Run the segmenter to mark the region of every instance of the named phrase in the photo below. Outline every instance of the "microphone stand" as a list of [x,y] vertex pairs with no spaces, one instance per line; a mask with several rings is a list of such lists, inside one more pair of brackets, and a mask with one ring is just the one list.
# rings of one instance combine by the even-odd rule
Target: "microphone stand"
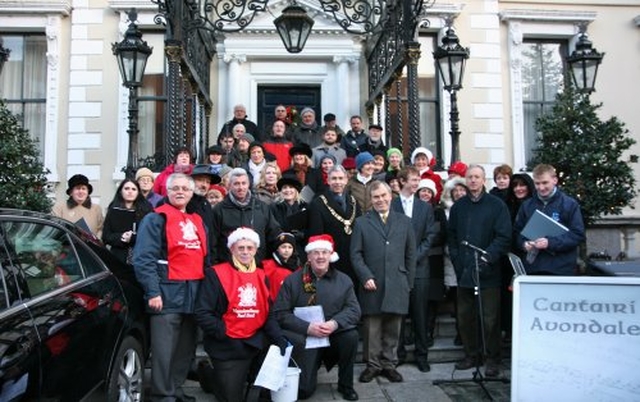
[[465,383],[470,381],[479,385],[489,400],[493,401],[494,399],[490,392],[485,385],[486,382],[497,382],[508,383],[511,381],[506,378],[487,378],[481,373],[480,368],[482,364],[482,360],[486,354],[486,345],[482,300],[480,281],[480,254],[486,254],[486,251],[465,242],[464,245],[472,249],[474,253],[474,268],[473,272],[474,294],[476,301],[476,339],[480,339],[480,343],[478,349],[475,361],[475,367],[471,379],[433,380],[432,385],[446,384]]

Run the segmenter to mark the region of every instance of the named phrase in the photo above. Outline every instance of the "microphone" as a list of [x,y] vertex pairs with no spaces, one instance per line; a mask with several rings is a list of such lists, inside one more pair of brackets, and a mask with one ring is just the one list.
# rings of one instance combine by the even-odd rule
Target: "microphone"
[[485,256],[489,254],[484,250],[472,244],[467,241],[461,241],[461,245],[465,246]]

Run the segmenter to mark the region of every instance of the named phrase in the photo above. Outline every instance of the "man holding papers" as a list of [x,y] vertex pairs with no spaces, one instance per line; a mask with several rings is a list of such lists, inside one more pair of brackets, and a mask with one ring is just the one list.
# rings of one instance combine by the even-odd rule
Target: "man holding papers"
[[316,389],[317,381],[317,371],[323,361],[329,371],[336,362],[339,368],[338,379],[338,390],[346,400],[358,400],[358,395],[353,388],[353,374],[358,342],[358,333],[356,328],[361,313],[351,279],[345,274],[330,267],[330,262],[335,262],[339,257],[334,251],[335,247],[333,238],[328,235],[311,236],[305,249],[307,253],[308,261],[302,269],[293,273],[285,279],[273,308],[273,312],[286,338],[294,345],[293,358],[301,370],[298,399],[306,399],[312,396]]
[[[557,187],[557,178],[555,168],[550,165],[542,164],[535,167],[533,171],[533,176],[537,194],[523,203],[517,215],[514,227],[514,231],[516,238],[516,245],[527,252],[527,257],[523,264],[528,274],[541,275],[575,275],[576,271],[578,246],[585,238],[584,224],[579,204],[575,199],[567,195]],[[537,211],[543,213],[542,219]]]

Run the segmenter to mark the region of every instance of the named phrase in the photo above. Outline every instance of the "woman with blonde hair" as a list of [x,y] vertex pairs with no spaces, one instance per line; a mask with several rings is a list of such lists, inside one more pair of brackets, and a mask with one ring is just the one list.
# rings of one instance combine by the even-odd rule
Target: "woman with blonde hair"
[[282,176],[280,169],[276,161],[272,162],[267,162],[265,166],[260,173],[260,177],[255,189],[255,194],[257,198],[267,204],[271,204],[275,202],[279,195],[279,192],[277,184]]

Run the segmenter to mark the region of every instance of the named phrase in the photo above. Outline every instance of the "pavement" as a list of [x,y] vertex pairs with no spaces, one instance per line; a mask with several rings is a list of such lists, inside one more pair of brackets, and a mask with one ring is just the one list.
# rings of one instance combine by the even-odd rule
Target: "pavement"
[[[501,381],[485,381],[473,380],[474,369],[459,371],[454,369],[454,363],[439,363],[431,365],[431,371],[427,373],[422,373],[411,363],[404,364],[398,367],[398,371],[403,375],[404,381],[400,383],[390,383],[385,377],[378,377],[369,383],[360,383],[357,379],[366,366],[362,363],[356,364],[354,388],[359,395],[360,401],[373,402],[410,402],[417,401],[440,402],[473,402],[486,400],[503,401],[510,401],[510,361],[504,361],[502,368]],[[323,366],[319,371],[317,392],[306,401],[313,402],[339,401],[343,399],[337,391],[337,367],[327,374]],[[216,401],[213,395],[204,393],[197,382],[187,381],[184,388],[186,394],[195,396],[197,401],[208,402]],[[454,380],[454,382],[435,385],[433,382]],[[487,389],[492,398],[489,398],[483,388]],[[483,367],[480,373],[484,373]]]

